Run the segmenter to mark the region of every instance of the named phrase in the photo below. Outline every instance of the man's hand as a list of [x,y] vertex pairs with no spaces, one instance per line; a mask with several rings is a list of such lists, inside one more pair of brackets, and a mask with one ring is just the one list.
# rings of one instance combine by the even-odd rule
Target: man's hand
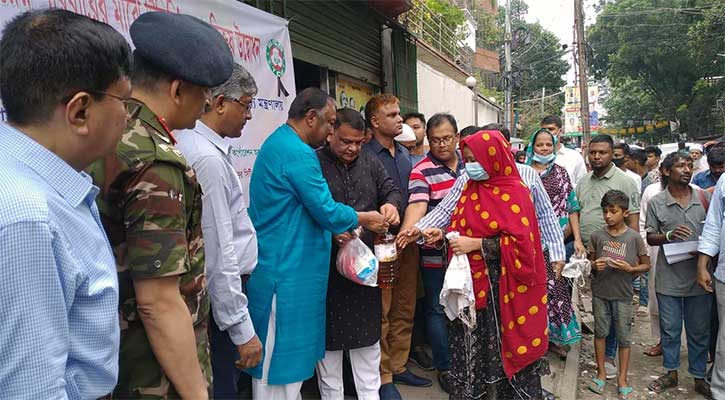
[[353,238],[352,234],[348,232],[343,232],[345,233],[335,235],[333,236],[334,242],[339,248],[343,247]]
[[602,271],[606,269],[607,265],[606,257],[601,257],[597,259],[592,263],[592,267],[597,271]]
[[706,291],[710,293],[714,292],[712,285],[712,277],[709,271],[698,268],[697,283]]
[[444,235],[442,230],[438,228],[427,228],[421,233],[427,245],[433,245],[437,242],[444,240]]
[[561,278],[563,269],[564,269],[565,263],[564,261],[556,261],[552,263],[554,264],[553,265],[557,280]]
[[235,363],[235,366],[240,369],[246,369],[256,367],[260,363],[262,356],[262,345],[258,337],[256,335],[245,344],[236,346],[240,357]]
[[380,212],[383,216],[385,220],[388,224],[392,226],[396,226],[400,224],[400,217],[397,208],[391,204],[387,203],[380,207]]
[[481,238],[473,238],[465,236],[461,236],[457,238],[449,241],[451,248],[456,255],[467,254],[477,250],[481,250],[482,242]]
[[635,272],[635,271],[634,267],[625,261],[623,260],[612,260],[611,259],[610,264],[613,268],[618,269],[624,272],[631,273]]
[[359,212],[359,223],[366,229],[373,232],[378,233],[384,233],[388,231],[389,225],[381,213],[374,211],[369,212]]
[[586,248],[583,243],[584,242],[579,241],[575,241],[574,244],[575,254],[576,254],[581,257],[585,257],[586,256],[588,252]]
[[409,244],[417,240],[421,237],[421,233],[420,229],[415,226],[411,227],[398,233],[396,240],[396,244],[398,248],[403,249]]
[[672,239],[676,239],[684,241],[688,239],[693,233],[692,229],[684,225],[678,225],[672,232],[669,236]]

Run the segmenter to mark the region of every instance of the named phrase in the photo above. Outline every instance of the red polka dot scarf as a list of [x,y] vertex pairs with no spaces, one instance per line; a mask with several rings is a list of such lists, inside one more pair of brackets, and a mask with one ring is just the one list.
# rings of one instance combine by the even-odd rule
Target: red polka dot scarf
[[[510,146],[499,131],[481,131],[464,139],[461,143],[461,151],[467,146],[491,178],[481,181],[468,180],[453,214],[449,230],[458,232],[463,236],[482,238],[500,236],[501,270],[498,299],[500,307],[500,332],[504,371],[509,378],[528,365],[545,355],[548,344],[546,270],[538,224],[530,191],[521,179],[510,151]],[[482,252],[479,250],[468,254],[472,275],[477,310],[486,307],[490,289],[487,266]]]

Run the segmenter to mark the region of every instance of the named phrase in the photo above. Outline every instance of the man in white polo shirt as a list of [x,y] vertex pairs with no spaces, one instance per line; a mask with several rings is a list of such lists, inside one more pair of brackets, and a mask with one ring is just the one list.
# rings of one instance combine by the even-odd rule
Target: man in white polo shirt
[[562,121],[560,117],[556,115],[547,115],[541,122],[540,127],[549,131],[556,138],[556,156],[555,163],[565,168],[570,178],[572,184],[575,188],[578,181],[587,174],[587,170],[584,159],[578,151],[564,147],[560,140],[563,133],[562,125]]

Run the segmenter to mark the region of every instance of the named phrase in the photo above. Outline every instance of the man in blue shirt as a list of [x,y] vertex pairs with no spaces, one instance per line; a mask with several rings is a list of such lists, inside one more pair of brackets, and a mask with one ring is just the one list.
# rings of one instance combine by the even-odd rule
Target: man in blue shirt
[[117,381],[119,344],[118,291],[115,262],[94,201],[98,190],[82,170],[96,159],[113,151],[125,128],[141,107],[130,99],[131,51],[124,38],[110,26],[64,10],[53,9],[27,12],[16,17],[6,25],[0,45],[0,93],[9,123],[0,125],[0,250],[0,321],[0,398],[5,399],[83,399],[103,397],[112,391]]
[[693,183],[703,189],[709,189],[714,187],[722,174],[725,170],[725,143],[717,143],[709,153],[707,157],[707,162],[710,170],[697,174],[693,179]]

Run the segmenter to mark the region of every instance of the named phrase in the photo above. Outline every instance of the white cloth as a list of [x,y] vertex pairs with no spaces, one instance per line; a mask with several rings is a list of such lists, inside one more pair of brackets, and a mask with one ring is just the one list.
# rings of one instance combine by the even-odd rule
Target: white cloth
[[716,350],[711,385],[712,394],[714,399],[725,399],[725,283],[713,278],[713,282],[717,303],[717,307],[719,319],[719,331],[717,339]]
[[[625,173],[636,182],[636,187],[640,189],[641,191],[641,186],[642,178],[636,173],[630,170],[625,171]],[[640,214],[641,216],[641,211]]]
[[587,169],[582,155],[576,151],[562,146],[557,150],[556,155],[555,164],[559,165],[565,168],[570,178],[571,183],[575,188],[578,181],[587,174]]
[[[476,325],[475,300],[470,265],[466,255],[462,254],[453,256],[446,270],[443,285],[439,297],[439,302],[443,307],[445,313],[450,320],[454,320],[458,318],[467,326],[472,330]],[[460,236],[459,232],[450,232],[445,236],[449,241]]]
[[268,385],[268,379],[269,369],[273,352],[276,334],[276,295],[273,295],[268,326],[268,330],[264,352],[262,375],[261,379],[252,378],[253,400],[267,400],[271,399],[280,400],[301,400],[301,390],[303,382],[298,382],[282,385]]
[[[379,341],[370,346],[349,350],[350,361],[358,400],[379,400],[379,389],[381,385],[380,371],[381,351]],[[317,363],[318,384],[322,400],[344,400],[343,373],[343,350],[338,351],[326,351],[324,358]]]
[[251,274],[257,263],[257,241],[256,232],[247,213],[248,204],[243,195],[241,183],[232,165],[230,158],[230,146],[220,136],[201,121],[197,121],[195,129],[176,132],[177,148],[194,169],[203,192],[202,203],[202,230],[204,241],[206,277],[215,320],[221,330],[226,331],[235,345],[244,344],[254,337],[255,331],[247,308],[248,300],[242,290],[241,275]]

